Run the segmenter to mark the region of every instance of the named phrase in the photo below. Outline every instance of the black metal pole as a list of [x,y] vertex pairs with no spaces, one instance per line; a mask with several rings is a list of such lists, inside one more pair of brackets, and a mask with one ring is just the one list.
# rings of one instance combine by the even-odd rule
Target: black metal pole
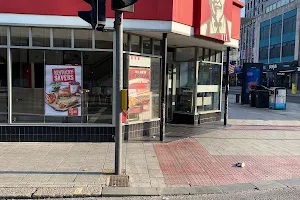
[[230,57],[229,58],[230,51],[230,47],[227,47],[226,58],[226,65],[225,82],[225,105],[224,120],[224,124],[226,127],[228,120],[228,101],[229,85],[229,73]]
[[161,45],[162,64],[161,65],[161,86],[160,101],[161,99],[160,108],[160,141],[164,141],[165,130],[166,112],[165,114],[166,106],[166,81],[167,63],[167,33],[163,33],[163,39]]

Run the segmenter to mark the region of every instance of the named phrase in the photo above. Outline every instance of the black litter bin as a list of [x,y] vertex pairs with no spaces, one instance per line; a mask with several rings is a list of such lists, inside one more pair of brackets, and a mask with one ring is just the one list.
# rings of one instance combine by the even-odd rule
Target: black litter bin
[[249,102],[251,107],[256,107],[256,91],[254,90],[255,91],[250,91],[249,94],[250,95],[249,98],[250,102]]
[[269,108],[269,90],[257,90],[256,93],[256,107],[259,108]]

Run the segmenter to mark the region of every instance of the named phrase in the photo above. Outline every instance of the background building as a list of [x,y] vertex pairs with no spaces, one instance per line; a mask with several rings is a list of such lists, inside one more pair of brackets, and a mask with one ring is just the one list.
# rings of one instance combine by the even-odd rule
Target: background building
[[293,83],[297,85],[299,81],[298,72],[299,62],[298,64],[299,56],[299,46],[300,22],[299,18],[300,14],[300,0],[282,0],[278,1],[269,1],[265,4],[266,6],[265,13],[259,16],[256,20],[257,28],[255,34],[255,53],[254,62],[265,63],[265,70],[275,73],[266,76],[269,80],[267,84],[291,88]]

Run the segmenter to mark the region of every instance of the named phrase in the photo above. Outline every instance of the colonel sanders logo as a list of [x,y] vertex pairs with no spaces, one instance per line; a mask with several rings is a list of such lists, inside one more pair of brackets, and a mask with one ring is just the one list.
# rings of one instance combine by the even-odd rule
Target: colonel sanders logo
[[202,35],[218,39],[227,42],[229,42],[231,37],[231,30],[232,24],[230,20],[228,20],[224,14],[225,0],[208,0],[211,12],[211,17],[206,22],[202,24],[200,29],[201,31],[201,35]]

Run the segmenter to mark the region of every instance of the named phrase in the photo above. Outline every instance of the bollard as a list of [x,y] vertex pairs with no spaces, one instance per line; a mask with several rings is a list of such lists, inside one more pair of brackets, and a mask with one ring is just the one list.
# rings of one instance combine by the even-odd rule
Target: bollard
[[239,103],[240,101],[240,94],[236,94],[236,103]]

